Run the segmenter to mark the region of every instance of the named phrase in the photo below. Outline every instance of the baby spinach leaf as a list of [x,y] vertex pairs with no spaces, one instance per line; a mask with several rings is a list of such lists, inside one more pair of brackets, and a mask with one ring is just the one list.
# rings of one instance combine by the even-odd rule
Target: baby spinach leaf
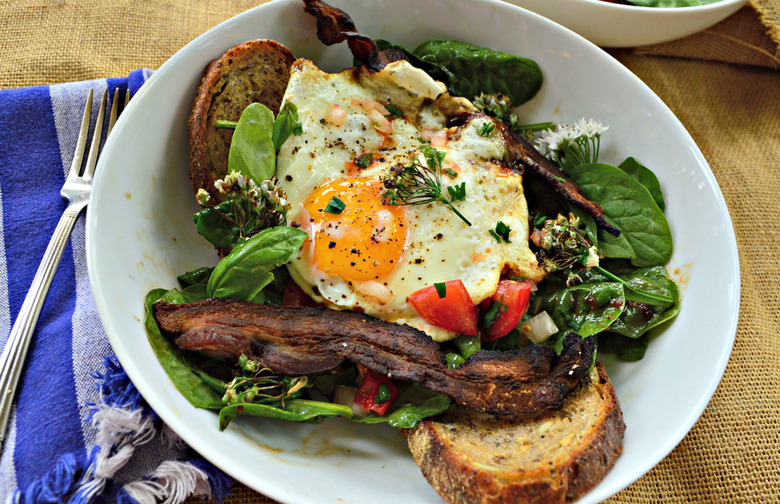
[[[449,70],[444,66],[435,62],[423,60],[410,51],[403,47],[385,40],[379,39],[376,42],[379,50],[389,48],[403,53],[406,60],[414,66],[423,70],[435,79],[441,81],[449,88],[457,81],[457,77]],[[355,65],[361,64],[356,61]]]
[[174,343],[163,336],[154,318],[153,311],[153,304],[159,300],[178,304],[186,301],[178,290],[155,289],[148,294],[145,300],[146,312],[145,325],[148,339],[162,367],[175,386],[190,403],[197,407],[209,409],[220,409],[223,405],[220,394],[200,377],[197,369]]
[[292,102],[286,100],[273,124],[272,140],[275,152],[278,152],[281,146],[289,137],[292,133],[300,134],[301,124],[298,117],[297,108]]
[[[597,244],[600,251],[608,258],[613,258],[634,259],[636,255],[624,232],[617,236],[615,236],[601,228],[597,228],[598,243]],[[619,228],[616,222],[608,216],[605,215],[605,220],[612,226]]]
[[633,177],[643,185],[651,195],[661,211],[665,211],[665,204],[659,181],[654,173],[633,157],[629,157],[621,163],[618,167]]
[[637,6],[645,7],[668,8],[699,6],[714,3],[723,0],[627,0],[628,2]]
[[224,430],[232,420],[241,415],[257,416],[301,422],[317,422],[332,416],[352,417],[353,413],[351,407],[332,403],[302,399],[294,399],[274,404],[238,403],[221,408],[219,415],[219,430]]
[[262,293],[263,288],[274,280],[273,269],[289,262],[300,248],[307,235],[304,231],[285,225],[266,229],[235,246],[232,251],[217,264],[208,281],[207,290],[209,297],[218,297],[228,299],[237,299],[264,303],[265,299]]
[[[520,57],[454,40],[429,40],[419,45],[412,53],[421,60],[447,69],[447,74],[457,77],[454,82],[443,81],[453,93],[470,99],[481,93],[491,94],[500,93],[508,96],[515,107],[531,99],[540,90],[543,80],[542,72],[537,63],[529,59]],[[440,79],[440,75],[433,78]]]
[[604,331],[616,321],[624,309],[624,292],[621,284],[614,282],[597,282],[567,287],[557,291],[550,295],[542,294],[535,299],[532,308],[534,314],[546,310],[560,330],[548,340],[547,344],[553,346],[557,353],[561,351],[563,337],[573,331],[584,338]]
[[235,171],[253,180],[258,184],[274,176],[276,167],[276,150],[272,139],[274,122],[274,116],[272,111],[260,103],[252,103],[243,110],[233,135],[228,157],[228,172]]
[[659,305],[649,304],[636,299],[630,290],[626,289],[626,307],[618,320],[611,326],[609,330],[627,337],[636,338],[644,334],[649,330],[673,318],[680,312],[680,299],[678,286],[667,275],[665,268],[661,267],[654,267],[637,270],[623,276],[624,280],[630,284],[644,290],[667,296],[673,299],[673,303]]
[[213,267],[201,267],[178,276],[177,279],[182,288],[184,288],[198,284],[206,284],[213,270]]
[[449,407],[451,402],[450,398],[443,394],[431,391],[417,384],[412,384],[400,394],[385,414],[381,416],[372,413],[361,419],[352,418],[356,422],[368,424],[386,423],[395,428],[413,428],[423,419],[446,411]]
[[241,231],[235,222],[231,201],[225,201],[212,208],[208,207],[201,210],[194,214],[193,219],[196,226],[197,232],[217,248],[231,249],[240,241]]
[[567,173],[581,187],[585,197],[601,205],[606,215],[618,225],[636,255],[630,261],[635,266],[640,267],[664,265],[672,254],[672,236],[667,220],[646,188],[630,175],[618,168],[607,164],[595,163],[570,168]]
[[648,344],[648,339],[647,335],[636,338],[629,338],[618,334],[607,332],[598,336],[598,347],[600,352],[613,354],[619,359],[623,361],[634,362],[642,359],[646,352]]

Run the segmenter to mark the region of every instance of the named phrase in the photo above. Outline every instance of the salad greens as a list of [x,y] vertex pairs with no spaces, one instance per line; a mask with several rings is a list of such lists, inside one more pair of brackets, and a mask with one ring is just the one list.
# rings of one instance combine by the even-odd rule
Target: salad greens
[[[554,324],[545,343],[560,352],[565,335],[596,336],[599,350],[629,361],[641,359],[647,349],[649,331],[675,317],[680,310],[680,293],[663,266],[669,260],[673,244],[660,183],[652,171],[632,156],[616,167],[598,161],[600,138],[606,127],[584,119],[572,126],[549,123],[521,126],[511,104],[521,104],[535,96],[543,81],[542,72],[534,61],[451,40],[429,40],[411,51],[379,39],[378,48],[393,47],[405,53],[410,62],[446,84],[453,94],[470,98],[480,110],[503,121],[513,131],[526,135],[546,157],[559,164],[589,199],[603,207],[607,221],[622,231],[618,237],[598,229],[593,218],[547,190],[526,185],[528,197],[532,241],[541,266],[548,272],[518,326],[507,335],[489,343],[464,335],[442,345],[448,366],[455,368],[484,347],[493,350],[510,350],[532,344],[522,331],[526,321],[545,314]],[[364,423],[385,423],[398,428],[411,428],[424,418],[448,410],[451,399],[415,384],[405,384],[386,413],[357,415],[352,407],[315,398],[334,395],[337,386],[354,385],[359,371],[354,364],[344,364],[332,372],[300,377],[280,376],[243,356],[237,367],[212,357],[182,350],[162,334],[153,316],[153,305],[160,300],[177,305],[215,297],[281,305],[290,278],[285,265],[294,257],[306,239],[306,232],[286,225],[287,203],[275,184],[276,153],[290,135],[302,133],[295,104],[285,103],[277,117],[260,103],[245,108],[238,122],[218,121],[218,127],[235,129],[228,159],[229,175],[215,184],[221,198],[216,202],[202,189],[197,196],[203,208],[192,217],[199,233],[225,255],[215,267],[203,267],[178,276],[179,289],[153,289],[145,299],[147,336],[161,364],[176,387],[194,406],[218,411],[221,430],[239,415],[261,416],[303,422],[318,422],[330,417],[341,417]],[[424,178],[407,187],[396,179],[391,197],[439,201],[450,206],[461,197],[451,189],[449,200],[441,193],[440,181]],[[425,153],[429,166],[440,166],[444,153],[428,147]],[[491,234],[508,242],[509,228],[499,221]],[[637,4],[689,3],[685,0],[635,0]],[[490,307],[496,311],[507,306],[494,301]],[[331,211],[341,212],[336,200]],[[407,175],[418,175],[413,165]]]
[[648,7],[669,8],[699,6],[715,3],[722,0],[625,0],[630,4],[643,7]]

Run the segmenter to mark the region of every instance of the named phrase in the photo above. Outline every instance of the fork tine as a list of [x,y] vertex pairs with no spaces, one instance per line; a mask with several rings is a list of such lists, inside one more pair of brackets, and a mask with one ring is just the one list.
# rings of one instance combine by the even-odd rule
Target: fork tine
[[110,134],[115,124],[118,117],[118,100],[120,92],[120,88],[115,88],[114,95],[112,101],[112,103],[106,137]]
[[69,177],[72,176],[76,177],[80,174],[82,162],[84,157],[86,142],[88,137],[91,111],[93,98],[93,90],[90,88],[88,95],[83,115],[82,122],[72,163],[69,173]]
[[96,122],[90,149],[84,170],[83,177],[91,178],[94,173],[94,169],[97,161],[101,139],[104,119],[108,92],[106,89],[103,94],[101,104]]

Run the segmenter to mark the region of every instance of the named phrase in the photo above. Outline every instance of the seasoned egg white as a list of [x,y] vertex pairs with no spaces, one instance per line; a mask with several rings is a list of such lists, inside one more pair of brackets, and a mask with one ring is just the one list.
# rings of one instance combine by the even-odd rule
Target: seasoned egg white
[[[296,105],[304,134],[291,136],[281,147],[277,161],[277,176],[291,206],[287,221],[307,231],[310,237],[288,267],[292,277],[314,299],[332,308],[359,310],[383,320],[407,324],[426,332],[437,342],[457,336],[424,321],[406,299],[410,294],[438,282],[461,279],[475,304],[494,294],[502,272],[538,281],[543,276],[528,245],[528,215],[520,174],[501,165],[506,153],[503,136],[492,125],[492,119],[478,112],[469,101],[449,96],[444,85],[404,61],[394,62],[376,74],[360,68],[329,75],[307,60],[296,61],[284,99]],[[442,164],[443,195],[449,196],[448,188],[465,184],[466,199],[452,203],[473,224],[469,226],[444,204],[435,202],[419,205],[393,206],[383,196],[383,182],[393,167],[427,163],[420,147],[428,143],[446,154]],[[498,242],[490,233],[500,221],[510,227],[509,242]],[[446,122],[455,114],[469,113],[466,123],[449,129]]]

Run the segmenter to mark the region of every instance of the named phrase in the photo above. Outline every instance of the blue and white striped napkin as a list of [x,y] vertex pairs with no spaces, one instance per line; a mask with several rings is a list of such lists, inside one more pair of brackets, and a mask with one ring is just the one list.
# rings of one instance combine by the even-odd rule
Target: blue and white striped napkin
[[[191,495],[224,497],[229,491],[230,479],[190,449],[151,411],[115,359],[98,317],[91,292],[86,268],[84,216],[78,221],[42,311],[18,389],[7,436],[0,455],[0,502],[31,503],[179,503]],[[72,158],[88,90],[92,88],[98,98],[107,87],[111,96],[115,87],[128,89],[132,96],[152,72],[138,69],[127,77],[0,91],[0,348],[4,344],[53,231],[66,204],[59,194]]]

